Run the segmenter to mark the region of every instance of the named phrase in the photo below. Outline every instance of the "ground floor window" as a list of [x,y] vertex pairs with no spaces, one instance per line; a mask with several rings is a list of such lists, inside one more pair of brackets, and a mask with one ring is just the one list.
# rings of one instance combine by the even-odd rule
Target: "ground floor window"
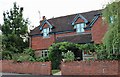
[[48,55],[48,50],[42,50],[42,57],[47,57]]

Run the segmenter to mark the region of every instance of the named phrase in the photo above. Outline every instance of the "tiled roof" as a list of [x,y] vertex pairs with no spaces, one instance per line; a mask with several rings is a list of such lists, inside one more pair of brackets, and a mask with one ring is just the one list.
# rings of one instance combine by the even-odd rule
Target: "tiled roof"
[[86,34],[77,34],[69,36],[67,36],[57,37],[56,42],[66,42],[79,43],[83,44],[84,43],[92,43],[92,36],[89,32],[89,35],[88,33]]
[[[46,20],[54,27],[52,30],[52,32],[56,32],[63,31],[73,30],[73,28],[72,24],[71,24],[73,20],[77,14],[71,14],[73,15],[69,15],[55,18],[50,19]],[[94,17],[94,15],[101,13],[101,10],[98,10],[94,11],[87,12],[81,13],[77,13],[80,14],[90,22],[91,22]],[[40,29],[39,29],[41,25],[40,25],[34,29],[30,32],[30,35],[39,34],[40,34]]]

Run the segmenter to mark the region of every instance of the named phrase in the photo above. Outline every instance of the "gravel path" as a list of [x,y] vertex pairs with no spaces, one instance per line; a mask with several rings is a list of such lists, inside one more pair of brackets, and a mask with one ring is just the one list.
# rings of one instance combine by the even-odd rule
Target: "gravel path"
[[52,75],[61,75],[61,71],[59,72],[58,72]]

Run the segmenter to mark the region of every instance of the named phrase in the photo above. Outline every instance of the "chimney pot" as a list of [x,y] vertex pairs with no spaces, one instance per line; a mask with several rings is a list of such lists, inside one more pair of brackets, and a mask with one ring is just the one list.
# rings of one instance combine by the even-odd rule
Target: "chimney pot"
[[43,20],[47,19],[45,18],[47,17],[43,16]]

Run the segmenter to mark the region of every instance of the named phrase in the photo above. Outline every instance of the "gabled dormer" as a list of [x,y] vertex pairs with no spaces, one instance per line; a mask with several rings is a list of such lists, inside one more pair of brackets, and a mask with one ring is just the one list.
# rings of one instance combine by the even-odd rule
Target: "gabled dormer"
[[84,28],[88,22],[88,20],[80,14],[77,14],[73,20],[72,23],[73,26],[76,31],[76,33],[83,33],[84,32]]
[[43,17],[43,20],[39,29],[40,29],[41,33],[42,33],[44,38],[50,37],[49,36],[49,34],[52,30],[53,26],[47,21],[45,17]]
[[80,14],[77,14],[73,20],[72,23],[73,26],[76,22],[81,22],[79,21],[84,22],[87,24],[88,22],[88,20]]

